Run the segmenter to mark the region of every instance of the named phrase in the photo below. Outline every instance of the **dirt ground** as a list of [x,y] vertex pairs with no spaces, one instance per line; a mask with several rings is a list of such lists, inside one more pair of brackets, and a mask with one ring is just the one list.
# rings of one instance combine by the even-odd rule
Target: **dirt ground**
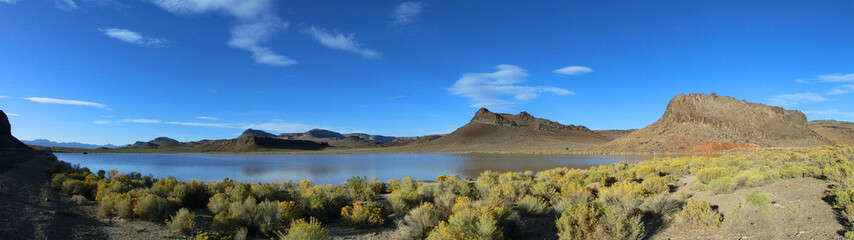
[[[782,180],[772,184],[760,187],[740,189],[728,194],[715,194],[710,191],[694,192],[683,186],[677,193],[693,194],[693,198],[703,199],[718,207],[718,211],[723,215],[724,219],[720,228],[704,230],[693,229],[680,223],[676,222],[653,235],[651,239],[839,239],[843,237],[839,232],[844,232],[844,227],[838,219],[838,214],[829,203],[823,200],[830,184],[826,181],[810,178],[799,178]],[[770,207],[763,209],[745,203],[745,196],[754,192],[765,193],[771,201]]]

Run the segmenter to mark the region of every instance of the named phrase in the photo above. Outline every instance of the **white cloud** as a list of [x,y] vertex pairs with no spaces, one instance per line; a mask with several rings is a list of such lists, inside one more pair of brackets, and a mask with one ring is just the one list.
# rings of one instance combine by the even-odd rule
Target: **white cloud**
[[143,45],[154,47],[165,47],[169,41],[163,38],[159,38],[147,37],[128,29],[114,28],[99,28],[98,30],[102,32],[108,36],[125,42]]
[[5,96],[0,96],[0,99],[4,98],[8,98],[8,96],[3,95]]
[[394,20],[393,24],[404,25],[414,22],[418,16],[422,12],[423,4],[419,2],[403,2],[392,12],[392,16]]
[[819,75],[814,78],[800,79],[796,79],[797,82],[805,83],[826,82],[854,82],[854,73],[850,73],[848,74],[831,74]]
[[274,66],[286,66],[297,64],[297,61],[276,53],[263,45],[274,33],[287,28],[288,22],[284,21],[277,16],[272,5],[273,0],[150,0],[154,4],[163,9],[174,14],[187,15],[217,12],[236,17],[237,23],[231,30],[231,37],[227,45],[237,48],[250,51],[253,59],[257,62]]
[[140,123],[144,123],[153,124],[159,123],[162,121],[151,119],[123,119],[122,122]]
[[558,69],[553,71],[555,73],[566,75],[579,75],[588,73],[593,72],[593,69],[589,68],[590,67],[578,66],[568,66],[570,67],[566,67]]
[[829,95],[838,95],[843,94],[854,93],[854,85],[843,85],[832,90],[827,93]]
[[54,7],[60,10],[65,11],[72,11],[80,8],[79,7],[73,0],[54,0]]
[[188,126],[207,127],[226,128],[233,128],[237,129],[242,128],[238,125],[233,123],[208,123],[188,122],[165,122],[165,124],[177,125]]
[[75,100],[67,100],[50,98],[34,97],[29,97],[24,99],[40,103],[64,104],[69,105],[87,106],[91,107],[95,107],[104,109],[113,110],[103,104],[99,103],[83,101]]
[[93,122],[96,124],[110,124],[110,122],[105,120],[98,120]]
[[15,113],[6,113],[6,115],[11,116],[21,116],[19,114]]
[[17,3],[18,0],[0,0],[0,2],[9,4],[13,4]]
[[364,48],[357,42],[354,34],[349,34],[347,35],[339,33],[335,33],[312,26],[303,29],[303,33],[304,33],[312,37],[321,44],[330,48],[352,52],[357,53],[366,58],[373,59],[377,59],[381,57],[381,53],[373,50]]
[[219,118],[214,117],[202,116],[198,116],[195,118],[199,119],[208,120],[214,121],[215,120],[219,120]]
[[803,111],[804,114],[809,115],[832,116],[854,116],[854,113],[850,112],[843,112],[837,109],[830,109],[828,110],[819,110]]
[[545,86],[520,86],[516,84],[523,82],[529,76],[525,69],[512,65],[499,65],[495,67],[498,71],[490,73],[471,73],[465,74],[458,80],[454,84],[449,90],[452,95],[460,95],[471,99],[472,102],[471,107],[490,107],[501,108],[517,104],[514,102],[501,97],[511,94],[516,100],[523,101],[530,101],[536,99],[539,93],[552,93],[558,95],[572,95],[575,93],[568,90],[555,87]]
[[807,102],[812,102],[823,101],[828,100],[822,96],[818,94],[812,93],[797,93],[793,94],[782,94],[776,95],[769,99],[773,105],[787,106],[791,106],[796,105],[800,103]]

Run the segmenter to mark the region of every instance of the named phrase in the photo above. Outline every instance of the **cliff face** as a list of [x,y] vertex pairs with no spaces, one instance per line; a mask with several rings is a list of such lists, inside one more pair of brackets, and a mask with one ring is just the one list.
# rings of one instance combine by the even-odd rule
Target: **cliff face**
[[13,151],[35,151],[26,145],[21,142],[11,134],[11,125],[7,116],[1,109],[0,112],[0,152]]
[[808,128],[805,115],[799,111],[787,110],[778,107],[738,100],[731,97],[701,94],[676,95],[670,102],[662,117],[656,122],[649,126],[608,143],[602,146],[602,150],[622,152],[676,152],[721,150],[738,147],[786,147],[811,146],[829,144],[828,140]]

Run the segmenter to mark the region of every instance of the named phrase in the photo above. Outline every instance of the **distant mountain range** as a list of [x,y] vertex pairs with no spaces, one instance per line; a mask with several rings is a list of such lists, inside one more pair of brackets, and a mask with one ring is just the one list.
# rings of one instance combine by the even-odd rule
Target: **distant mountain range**
[[[169,152],[253,152],[276,151],[309,151],[324,150],[350,152],[573,152],[582,151],[636,153],[656,152],[661,153],[694,152],[705,152],[750,147],[804,147],[837,144],[854,144],[854,123],[837,121],[816,121],[808,122],[804,114],[797,111],[712,94],[676,95],[669,103],[662,117],[657,121],[642,129],[620,130],[592,130],[582,125],[566,125],[543,118],[536,118],[524,111],[517,114],[494,113],[485,108],[478,110],[469,122],[449,134],[414,137],[399,137],[354,133],[345,134],[323,129],[314,129],[301,133],[286,133],[276,134],[254,129],[247,129],[237,138],[229,139],[182,142],[166,137],[159,137],[153,140],[124,146],[71,143],[59,143],[41,139],[23,142],[29,145],[53,146],[75,148],[114,148],[118,151]],[[17,145],[17,140],[0,138],[0,144]]]
[[112,149],[122,147],[128,145],[119,146],[111,144],[102,145],[81,143],[77,142],[55,142],[50,140],[44,139],[37,139],[33,140],[21,140],[24,144],[29,145],[41,146],[46,147],[61,147],[72,148],[91,149],[104,148],[108,148]]

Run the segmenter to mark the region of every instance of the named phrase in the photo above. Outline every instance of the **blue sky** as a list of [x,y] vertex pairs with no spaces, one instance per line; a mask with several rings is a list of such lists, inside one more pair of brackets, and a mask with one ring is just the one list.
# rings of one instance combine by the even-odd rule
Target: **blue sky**
[[661,116],[670,98],[679,93],[712,93],[804,111],[810,120],[827,119],[854,121],[854,1],[545,1],[541,2],[413,1],[150,0],[146,1],[90,0],[0,0],[0,109],[10,114],[14,135],[22,139],[46,138],[57,141],[124,144],[166,135],[182,141],[231,138],[250,127],[276,133],[305,131],[313,128],[401,136],[447,133],[466,123],[480,106],[499,112],[527,111],[535,116],[596,129],[643,128]]

